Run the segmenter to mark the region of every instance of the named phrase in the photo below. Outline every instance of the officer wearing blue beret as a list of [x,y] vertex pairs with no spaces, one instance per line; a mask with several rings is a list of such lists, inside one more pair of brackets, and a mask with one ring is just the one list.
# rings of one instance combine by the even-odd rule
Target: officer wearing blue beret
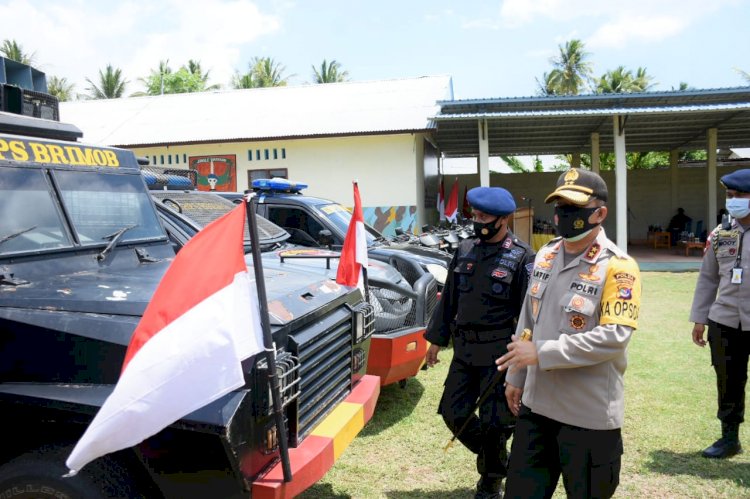
[[[507,227],[516,205],[511,193],[500,187],[477,187],[468,191],[467,200],[471,206],[475,237],[462,241],[453,258],[439,304],[424,336],[431,344],[426,355],[426,364],[431,367],[437,363],[439,349],[453,343],[454,352],[438,410],[448,427],[462,444],[477,455],[477,469],[480,477],[475,498],[499,497],[508,457],[506,442],[512,431],[515,419],[506,402],[503,389],[504,374],[496,374],[494,361],[506,352],[520,312],[535,254],[530,246],[516,237]],[[480,402],[478,418],[473,412]],[[480,394],[489,394],[480,401]]]
[[708,239],[694,295],[690,318],[693,323],[692,341],[701,348],[707,344],[704,335],[706,324],[708,328],[707,340],[711,351],[711,361],[717,377],[718,404],[717,418],[721,421],[721,437],[702,452],[703,457],[721,459],[733,456],[740,452],[739,425],[744,422],[745,392],[750,344],[748,340],[750,333],[750,239],[747,235],[750,224],[750,169],[742,169],[721,177],[721,183],[726,190],[726,209],[729,217],[711,232]]

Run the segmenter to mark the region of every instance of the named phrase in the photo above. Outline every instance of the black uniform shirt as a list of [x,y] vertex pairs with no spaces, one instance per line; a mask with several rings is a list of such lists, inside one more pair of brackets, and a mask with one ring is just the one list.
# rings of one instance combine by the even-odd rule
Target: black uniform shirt
[[498,243],[483,243],[477,237],[463,241],[454,255],[440,300],[425,334],[425,338],[432,343],[441,346],[449,345],[452,328],[485,329],[512,327],[512,321],[518,317],[526,290],[535,255],[532,249],[509,231],[506,237]]

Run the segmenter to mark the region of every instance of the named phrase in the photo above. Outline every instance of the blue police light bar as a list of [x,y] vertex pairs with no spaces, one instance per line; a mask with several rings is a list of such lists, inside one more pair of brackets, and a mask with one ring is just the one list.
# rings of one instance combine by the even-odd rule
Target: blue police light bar
[[274,178],[270,179],[257,179],[252,181],[252,188],[258,190],[263,190],[281,192],[291,192],[295,193],[307,188],[309,184],[298,182],[294,182],[281,178]]

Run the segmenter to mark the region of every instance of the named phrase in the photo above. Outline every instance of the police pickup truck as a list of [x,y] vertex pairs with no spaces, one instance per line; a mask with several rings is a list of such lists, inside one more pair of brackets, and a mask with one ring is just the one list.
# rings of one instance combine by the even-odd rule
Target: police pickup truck
[[[368,301],[374,308],[374,329],[368,358],[367,373],[379,376],[382,386],[398,382],[403,388],[407,379],[416,375],[422,366],[427,347],[423,334],[428,321],[437,303],[437,285],[432,275],[417,268],[412,272],[419,275],[412,286],[391,264],[372,259],[368,266]],[[166,229],[177,249],[204,226],[232,209],[236,205],[213,192],[197,191],[188,177],[188,170],[165,170],[144,166],[143,171],[146,182],[157,202],[157,207]],[[273,235],[262,254],[264,268],[282,272],[289,271],[304,272],[335,280],[340,253],[320,248],[311,248],[289,244],[290,236],[284,229],[258,215],[265,232]],[[398,262],[401,268],[409,268],[413,261],[401,262],[402,255],[397,254],[390,260]],[[249,240],[245,246],[249,252]]]
[[279,354],[276,371],[284,388],[283,414],[287,427],[291,481],[283,481],[278,437],[269,394],[269,368],[262,354],[243,363],[247,385],[197,410],[135,446],[95,460],[75,476],[63,478],[67,456],[117,382],[129,340],[159,282],[175,254],[132,151],[79,143],[81,132],[73,125],[0,111],[0,411],[3,423],[0,433],[0,497],[28,498],[161,497],[294,497],[321,478],[372,415],[380,388],[379,378],[365,374],[372,311],[359,290],[337,285],[329,280],[300,272],[265,271],[273,338]]
[[[279,178],[257,179],[252,182],[252,187],[259,195],[258,214],[284,228],[292,234],[292,242],[306,246],[329,246],[335,249],[342,247],[352,214],[341,205],[331,200],[304,195],[302,191],[307,188],[307,184]],[[420,245],[394,242],[390,240],[370,225],[366,224],[368,253],[371,259],[391,263],[411,282],[427,271],[434,276],[440,291],[444,285],[452,255],[445,251]],[[236,202],[243,194],[220,192],[216,193]]]

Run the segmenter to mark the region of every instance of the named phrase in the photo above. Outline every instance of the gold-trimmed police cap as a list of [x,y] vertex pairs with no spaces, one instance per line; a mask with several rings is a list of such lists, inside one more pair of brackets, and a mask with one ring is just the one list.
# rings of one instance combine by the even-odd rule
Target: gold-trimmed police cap
[[559,198],[561,198],[573,204],[582,206],[587,204],[594,198],[599,199],[606,202],[608,197],[608,190],[605,182],[599,175],[591,171],[575,168],[571,168],[559,176],[557,183],[557,188],[545,198],[545,203],[549,203]]

